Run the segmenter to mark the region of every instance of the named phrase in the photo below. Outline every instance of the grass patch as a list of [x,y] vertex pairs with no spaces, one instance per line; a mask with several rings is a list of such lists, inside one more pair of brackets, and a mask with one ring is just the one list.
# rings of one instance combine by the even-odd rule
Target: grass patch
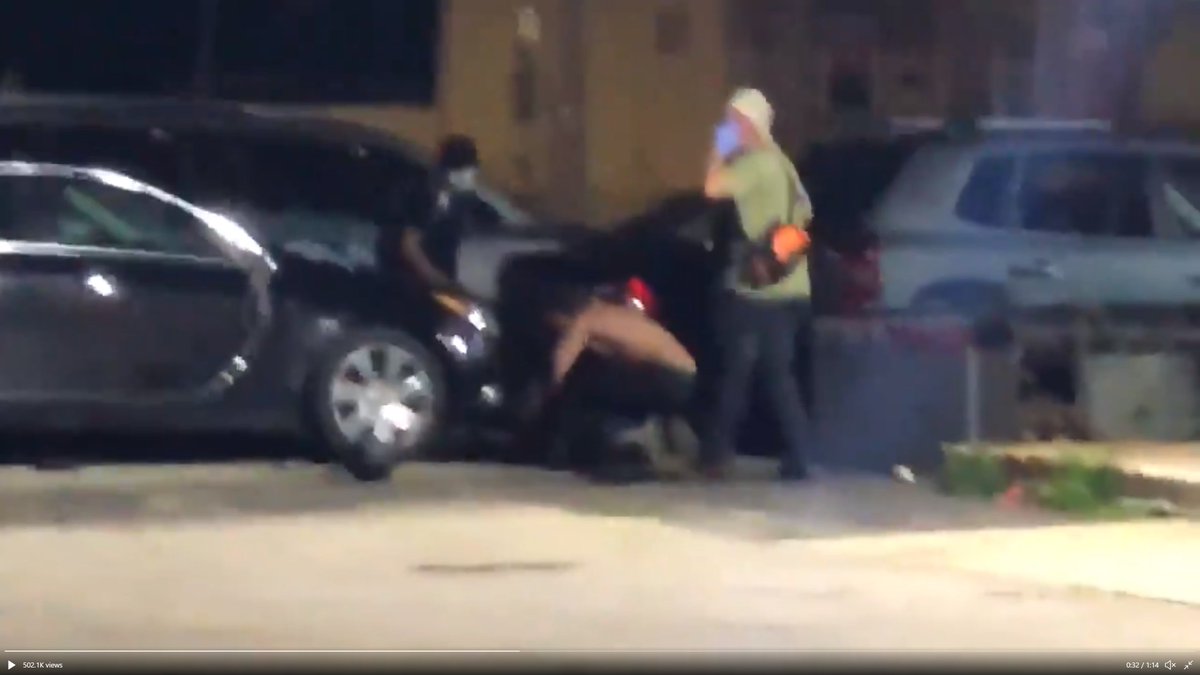
[[945,458],[941,475],[941,484],[944,491],[955,496],[975,497],[991,499],[1002,493],[1008,485],[1008,479],[1003,457],[998,453],[990,452],[986,449],[970,446],[956,445],[945,448]]
[[1067,456],[1044,464],[1044,470],[1022,480],[1010,473],[1010,460],[998,449],[983,446],[953,445],[945,448],[940,482],[943,490],[953,496],[995,499],[1018,481],[1024,485],[1026,495],[1035,503],[1043,508],[1084,518],[1104,520],[1142,518],[1157,515],[1162,508],[1155,503],[1123,499],[1123,474],[1111,462],[1109,454],[1092,452]]
[[1039,504],[1053,510],[1082,515],[1094,515],[1119,510],[1122,485],[1122,474],[1108,462],[1078,457],[1070,457],[1052,467],[1048,476],[1037,485],[1035,493]]

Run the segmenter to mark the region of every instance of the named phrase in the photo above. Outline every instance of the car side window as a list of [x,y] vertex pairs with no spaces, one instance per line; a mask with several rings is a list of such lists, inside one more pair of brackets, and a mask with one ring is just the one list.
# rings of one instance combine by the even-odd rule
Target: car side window
[[1164,178],[1161,184],[1164,200],[1168,209],[1169,217],[1173,219],[1179,230],[1189,237],[1200,237],[1200,157],[1168,160],[1164,167]]
[[976,224],[994,227],[1002,227],[1006,225],[1006,211],[1009,201],[1016,163],[1012,157],[997,157],[983,157],[975,166],[956,204],[956,213],[958,217]]
[[128,191],[87,179],[54,176],[7,176],[0,179],[0,209],[3,217],[0,238],[11,241],[44,243],[213,258],[220,257],[219,250],[204,237],[203,225],[185,210],[144,193]]
[[1066,153],[1042,153],[1028,156],[1018,202],[1021,226],[1029,231],[1079,235],[1087,237],[1152,237],[1154,228],[1146,187],[1144,162],[1137,157],[1108,154]]

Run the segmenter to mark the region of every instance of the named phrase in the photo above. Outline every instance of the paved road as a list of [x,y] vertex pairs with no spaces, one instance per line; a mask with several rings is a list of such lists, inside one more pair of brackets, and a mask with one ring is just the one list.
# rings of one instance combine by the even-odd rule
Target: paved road
[[864,478],[828,477],[811,486],[788,488],[768,483],[760,466],[731,486],[674,485],[616,488],[587,485],[568,475],[515,468],[445,464],[408,466],[389,484],[360,486],[319,465],[259,461],[183,466],[126,465],[44,473],[16,465],[0,469],[0,631],[8,648],[170,648],[881,649],[1139,649],[1149,654],[1200,646],[1200,607],[1154,601],[960,566],[934,555],[909,555],[893,544],[872,546],[910,532],[969,539],[984,529],[1001,538],[1027,535],[1053,524],[1037,513],[999,513],[989,506],[946,500],[921,488]]

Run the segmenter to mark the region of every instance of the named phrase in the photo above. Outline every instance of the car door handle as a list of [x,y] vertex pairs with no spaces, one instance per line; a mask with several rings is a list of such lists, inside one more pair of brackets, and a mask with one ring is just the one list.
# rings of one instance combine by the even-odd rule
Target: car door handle
[[1015,265],[1009,267],[1009,276],[1013,278],[1024,279],[1060,280],[1064,276],[1060,268],[1049,261],[1043,260],[1038,260],[1026,265]]

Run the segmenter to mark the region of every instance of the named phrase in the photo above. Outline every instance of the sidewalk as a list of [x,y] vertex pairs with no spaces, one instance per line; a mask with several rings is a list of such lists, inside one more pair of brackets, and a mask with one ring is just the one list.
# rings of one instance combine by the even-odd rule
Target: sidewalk
[[1092,457],[1110,462],[1124,473],[1126,496],[1153,499],[1167,499],[1188,513],[1200,513],[1200,444],[1095,443],[1052,442],[1006,446],[1002,448],[1003,455],[1035,473],[1067,458]]
[[1019,530],[997,530],[848,538],[813,542],[810,546],[825,553],[860,554],[920,566],[944,566],[999,578],[1024,581],[1051,586],[1080,588],[1190,605],[1200,607],[1200,576],[1195,569],[1200,558],[1200,522],[1181,521],[1139,522],[1099,525],[1052,526]]
[[[867,536],[842,554],[832,541],[757,542],[664,523],[654,518],[604,516],[559,507],[489,503],[368,508],[351,512],[187,522],[0,529],[0,546],[22,554],[0,558],[0,634],[20,649],[300,649],[449,649],[749,651],[832,650],[883,651],[1152,650],[1159,658],[1193,645],[1200,609],[1131,598],[1080,594],[1047,585],[958,570],[945,564],[913,565],[900,537]],[[1007,531],[985,539],[951,535],[950,562],[967,568],[973,540],[985,543],[978,553],[995,555],[1030,531]],[[1128,569],[1153,556],[1137,539],[1122,564]],[[1036,544],[1043,557],[1078,553],[1052,549],[1052,537]],[[1168,539],[1200,541],[1191,531],[1176,533]],[[1150,570],[1157,576],[1180,573],[1164,568]]]

